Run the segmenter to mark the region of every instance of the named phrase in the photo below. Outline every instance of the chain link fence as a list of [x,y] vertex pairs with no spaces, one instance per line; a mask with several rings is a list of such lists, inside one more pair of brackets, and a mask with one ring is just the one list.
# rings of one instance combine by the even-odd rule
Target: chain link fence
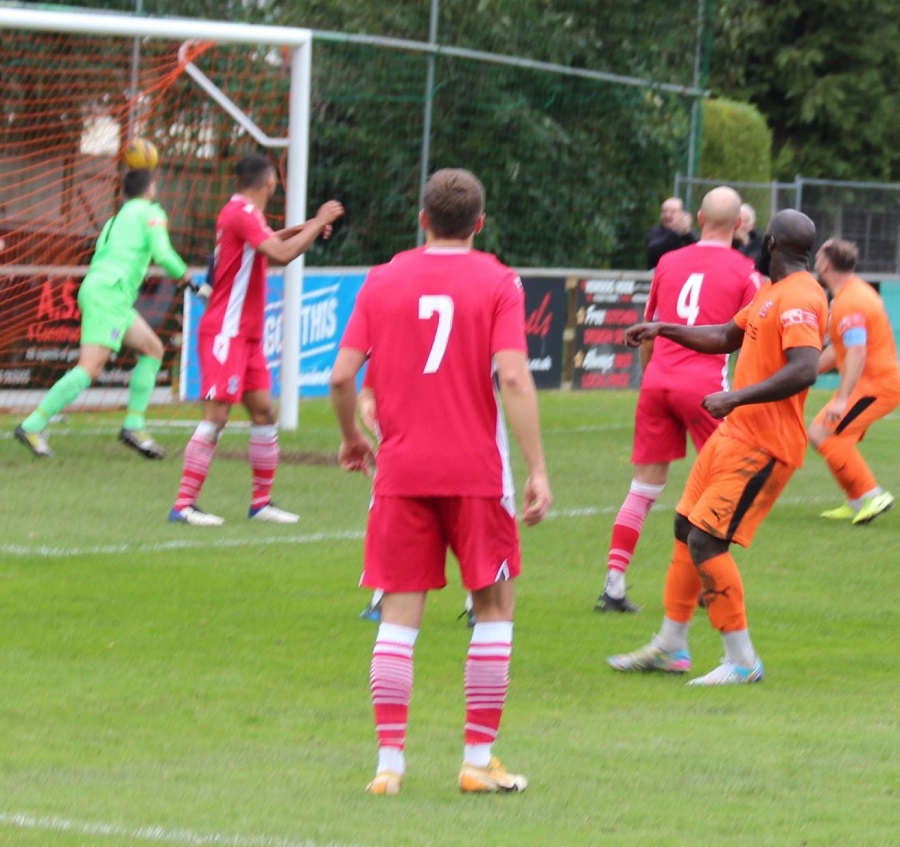
[[[855,242],[859,248],[858,272],[873,278],[900,276],[900,183],[886,183],[846,182],[798,177],[792,182],[751,183],[745,182],[729,182],[757,212],[757,228],[762,232],[773,213],[790,207],[802,211],[815,222],[817,229],[817,246],[830,237],[839,237]],[[675,178],[675,194],[686,199],[692,208],[696,208],[705,192],[724,180],[692,179],[679,175]]]

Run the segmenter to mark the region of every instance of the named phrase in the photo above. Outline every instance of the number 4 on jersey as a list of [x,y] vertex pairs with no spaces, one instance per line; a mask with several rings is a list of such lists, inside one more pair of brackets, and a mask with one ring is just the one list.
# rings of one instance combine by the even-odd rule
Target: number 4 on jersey
[[452,298],[446,295],[424,295],[419,298],[419,306],[418,317],[422,320],[428,320],[437,312],[438,321],[433,344],[425,365],[423,373],[428,374],[437,372],[446,351],[452,326],[454,311],[454,304]]
[[686,325],[691,326],[695,324],[700,312],[699,301],[704,275],[700,273],[693,273],[687,279],[679,293],[676,305],[676,312],[679,317],[685,320]]

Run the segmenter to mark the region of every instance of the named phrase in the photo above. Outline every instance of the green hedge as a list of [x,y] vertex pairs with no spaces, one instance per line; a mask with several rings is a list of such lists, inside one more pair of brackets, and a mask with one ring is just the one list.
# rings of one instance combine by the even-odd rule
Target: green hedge
[[772,134],[763,115],[753,105],[722,99],[705,100],[703,106],[702,141],[697,176],[703,178],[750,182],[766,182],[772,180]]

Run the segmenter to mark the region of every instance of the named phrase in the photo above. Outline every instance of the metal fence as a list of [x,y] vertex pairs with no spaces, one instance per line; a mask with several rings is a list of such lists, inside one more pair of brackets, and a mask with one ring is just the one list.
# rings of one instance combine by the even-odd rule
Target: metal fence
[[[900,274],[900,183],[873,183],[810,179],[799,176],[792,182],[753,183],[749,182],[729,182],[757,212],[757,229],[763,230],[770,217],[780,209],[793,208],[802,211],[815,222],[817,229],[817,245],[834,236],[850,240],[858,244],[860,256],[857,268],[861,273],[878,276]],[[679,174],[675,180],[675,194],[684,198],[691,208],[696,208],[705,190],[727,181],[684,177]]]

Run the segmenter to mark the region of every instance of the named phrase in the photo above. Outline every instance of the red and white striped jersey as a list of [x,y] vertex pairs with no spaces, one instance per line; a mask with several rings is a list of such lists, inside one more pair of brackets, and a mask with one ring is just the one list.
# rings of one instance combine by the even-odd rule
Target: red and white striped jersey
[[266,292],[267,257],[256,251],[259,245],[274,235],[263,214],[250,199],[235,193],[220,212],[216,224],[216,246],[214,282],[208,304],[199,326],[201,334],[252,339],[262,338]]
[[493,354],[507,350],[526,351],[524,295],[518,275],[490,254],[465,248],[431,249],[426,247],[400,253],[389,263],[372,268],[358,296],[340,346],[370,353],[367,380],[374,392],[381,435],[374,486],[376,496],[451,496],[508,497],[512,490],[506,433],[493,381]]

